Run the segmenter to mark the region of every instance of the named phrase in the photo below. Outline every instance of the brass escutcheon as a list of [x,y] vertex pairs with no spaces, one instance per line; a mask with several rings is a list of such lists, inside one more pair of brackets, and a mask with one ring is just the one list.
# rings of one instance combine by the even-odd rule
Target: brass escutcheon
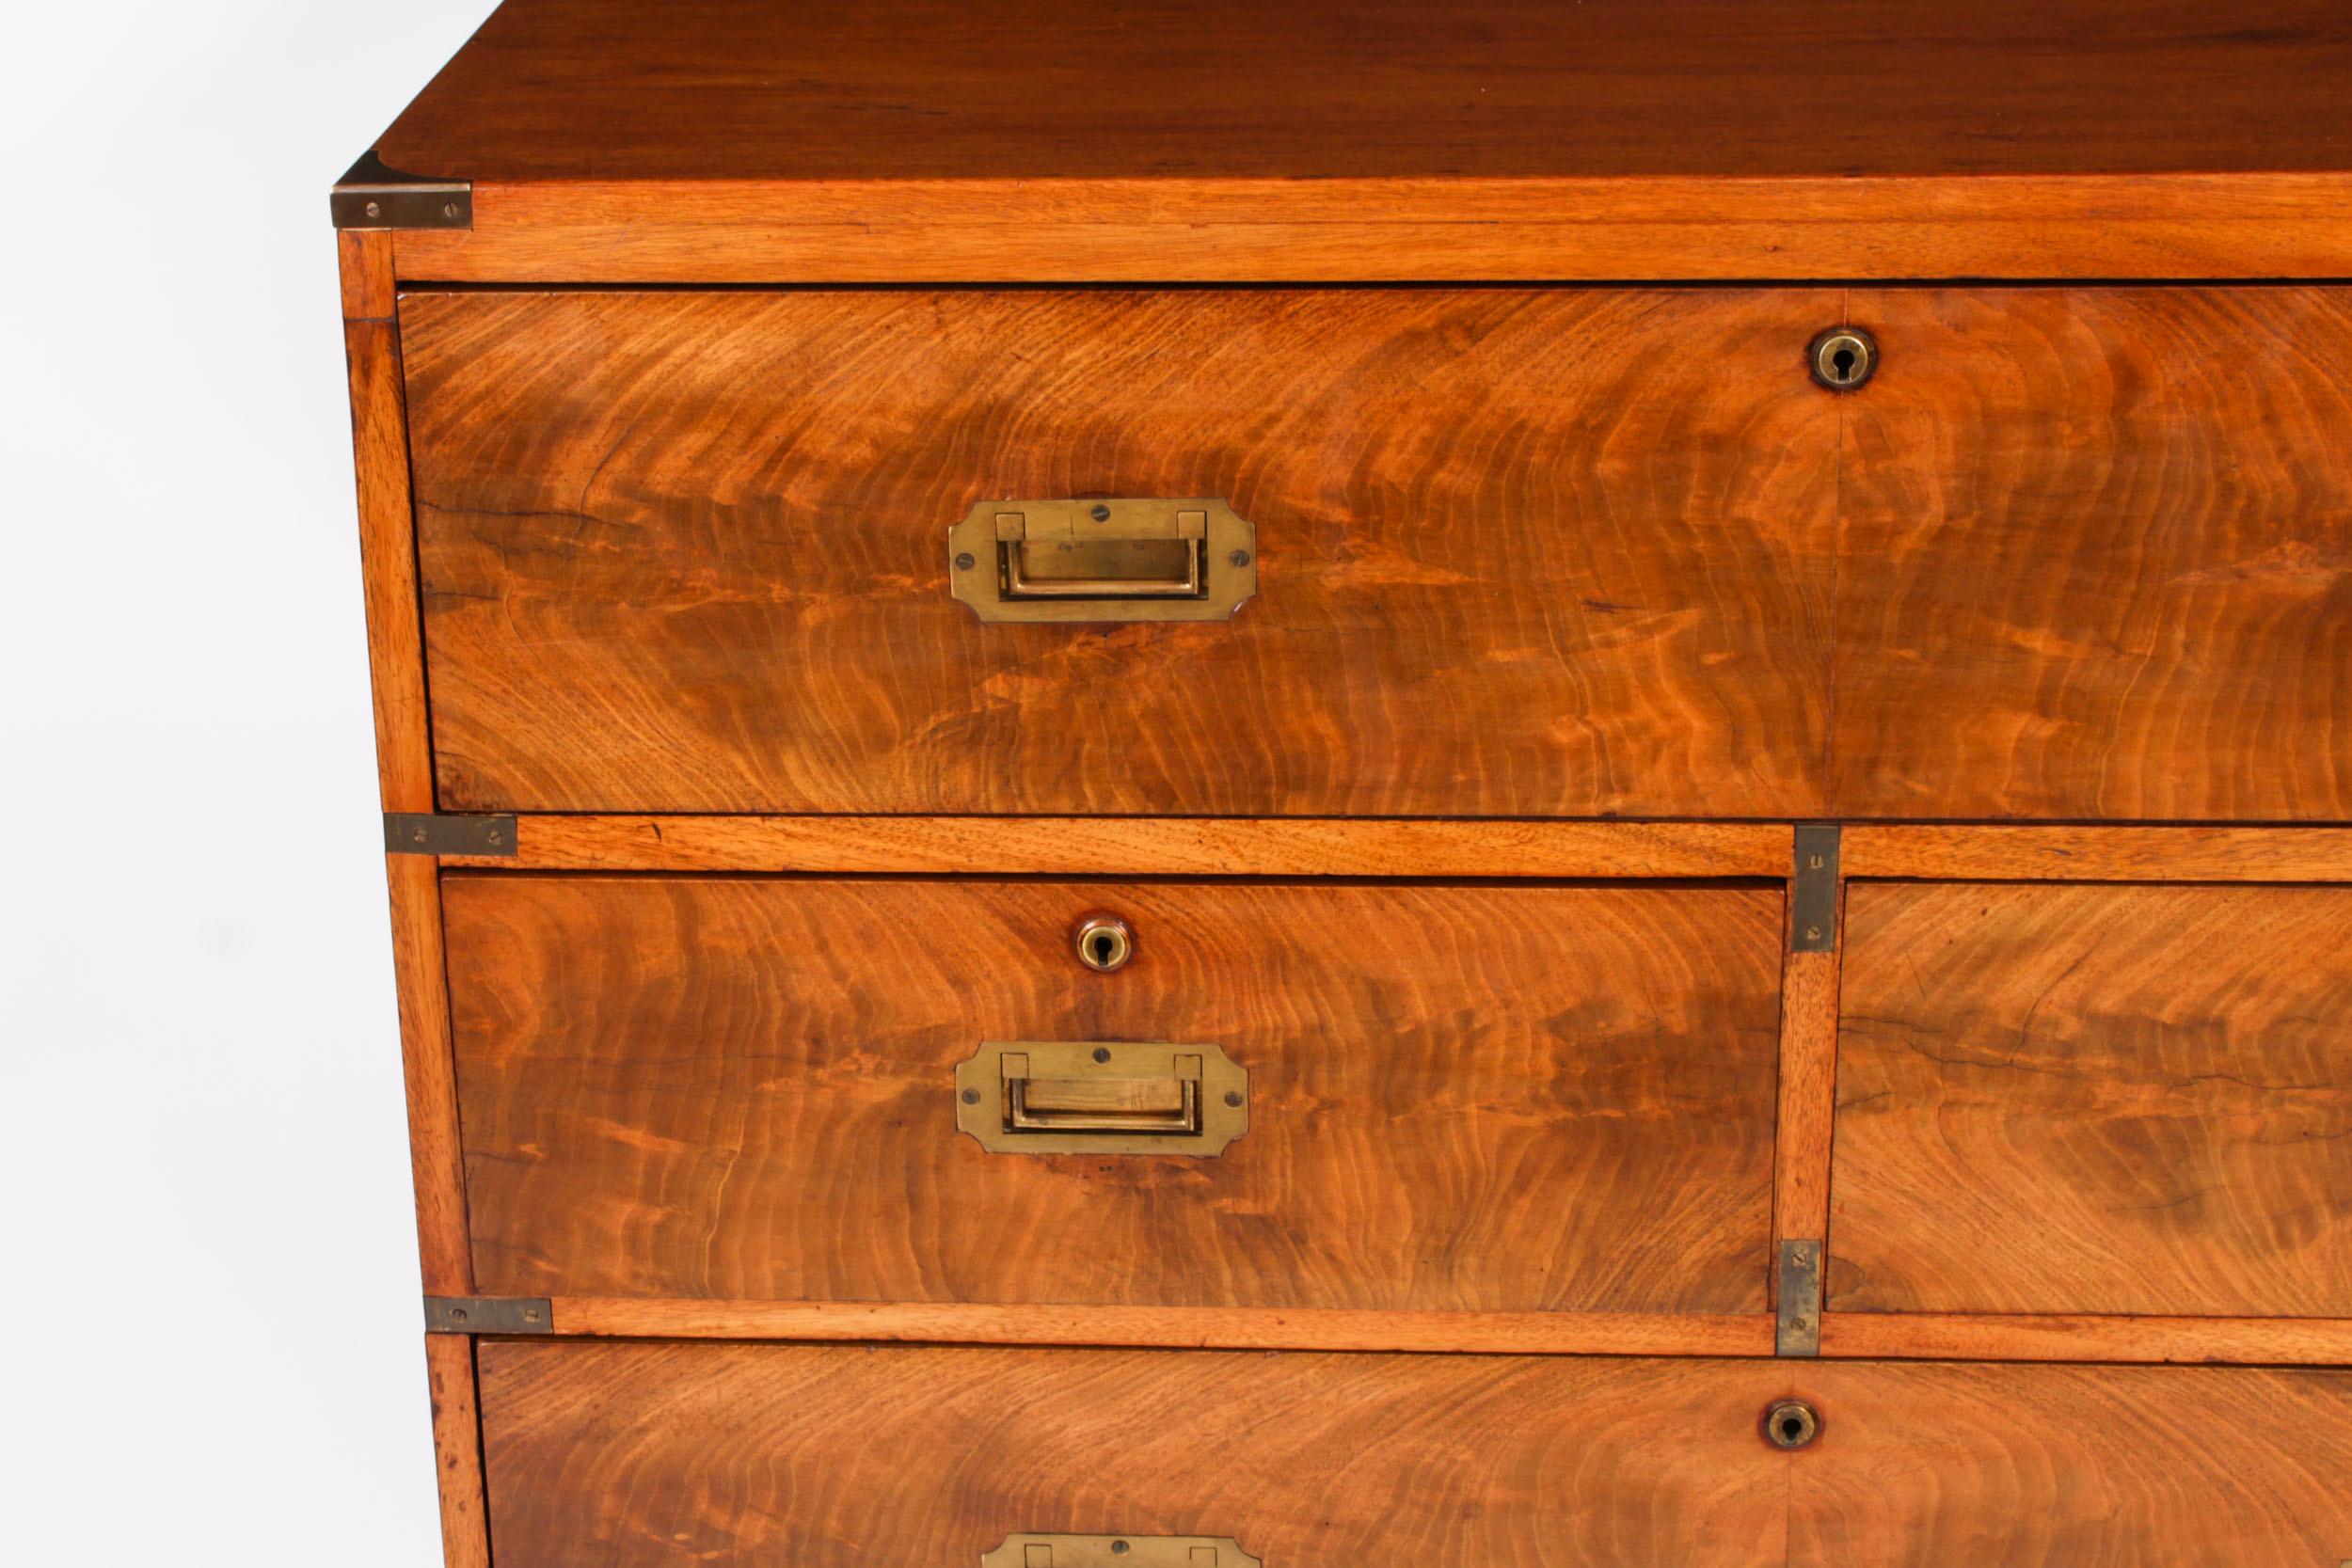
[[1836,327],[1820,334],[1808,349],[1811,371],[1816,383],[1834,391],[1853,391],[1871,380],[1879,364],[1879,347],[1870,334],[1857,327]]
[[1821,1425],[1817,1411],[1805,1402],[1798,1400],[1781,1400],[1770,1405],[1763,1414],[1761,1429],[1766,1438],[1773,1447],[1788,1450],[1801,1449],[1811,1444],[1819,1434]]
[[1110,913],[1096,913],[1083,918],[1074,929],[1073,940],[1076,955],[1083,965],[1099,973],[1109,973],[1120,969],[1132,958],[1135,948],[1134,930],[1123,919]]

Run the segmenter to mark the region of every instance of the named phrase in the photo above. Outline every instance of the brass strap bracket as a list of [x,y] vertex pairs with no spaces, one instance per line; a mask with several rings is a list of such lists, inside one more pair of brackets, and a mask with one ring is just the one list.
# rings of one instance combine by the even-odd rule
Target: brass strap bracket
[[330,192],[330,212],[338,230],[472,229],[473,223],[471,182],[408,174],[389,168],[372,149],[358,160]]
[[1827,952],[1836,950],[1840,882],[1839,862],[1840,830],[1836,825],[1799,825],[1794,832],[1794,855],[1790,896],[1790,938],[1792,949],[1798,952]]
[[1824,1244],[1816,1239],[1784,1240],[1779,1247],[1775,1354],[1784,1357],[1814,1357],[1819,1354],[1822,1284],[1821,1266]]
[[1127,1536],[1016,1533],[980,1558],[982,1568],[1263,1568],[1262,1560],[1244,1551],[1232,1538]]
[[554,1331],[550,1300],[544,1298],[426,1297],[422,1298],[427,1332],[486,1335],[548,1335]]
[[384,819],[386,853],[427,855],[512,857],[519,854],[517,821],[513,815],[386,814]]

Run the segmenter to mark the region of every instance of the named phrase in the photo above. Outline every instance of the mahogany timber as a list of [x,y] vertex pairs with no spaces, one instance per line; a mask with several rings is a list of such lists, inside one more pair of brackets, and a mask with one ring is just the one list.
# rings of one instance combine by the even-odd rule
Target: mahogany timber
[[673,0],[655,27],[628,0],[510,0],[378,144],[392,166],[474,181],[474,229],[401,234],[404,278],[606,281],[1541,278],[2344,276],[2352,272],[2352,144],[2340,105],[2352,98],[2352,25],[2334,0],[2265,6],[2255,26],[2234,0],[1983,0],[1962,10],[1927,0],[1682,0],[1669,28],[1644,4],[1498,0],[1311,0],[1274,8],[1243,1],[894,0],[855,7],[779,7],[761,0]]
[[[338,235],[369,649],[382,806],[387,813],[433,811],[434,790],[415,563],[407,432],[389,235],[379,231]],[[470,1275],[453,1073],[450,1054],[437,877],[432,862],[388,855],[387,875],[423,1289],[433,1294],[469,1294]]]
[[490,1568],[488,1527],[485,1510],[474,1340],[468,1335],[427,1334],[425,1343],[437,1475],[445,1568]]
[[[1447,1310],[1755,1313],[1765,1309],[1781,897],[1776,889],[1346,884],[845,881],[451,874],[444,881],[476,1281],[489,1294]],[[1101,1040],[1212,1043],[1250,1072],[1248,1131],[1216,1158],[992,1154],[953,1126],[953,1068],[986,1040]],[[1069,932],[1097,909],[1131,922],[1136,956],[1108,975],[1078,965]]]
[[516,856],[441,856],[443,865],[499,869],[1140,876],[1221,875],[1481,879],[1785,878],[1792,850],[1789,827],[1772,824],[1409,819],[1025,817],[1014,823],[993,817],[528,816],[518,819]]
[[1821,1414],[1822,1434],[1813,1447],[1789,1456],[1788,1564],[1816,1568],[2328,1568],[2345,1558],[2352,1526],[2352,1371],[2157,1367],[1814,1364],[1796,1378]]
[[971,1564],[1014,1530],[1230,1535],[1271,1567],[1423,1568],[1435,1563],[1600,1568],[1782,1568],[1787,1462],[1757,1434],[1763,1407],[1793,1386],[1774,1363],[1497,1357],[518,1341],[483,1344],[484,1437],[499,1568],[670,1568],[682,1554],[706,1553],[749,1568],[870,1568],[874,1564]]
[[2352,892],[2349,888],[1862,883],[1851,886],[1827,1285],[1831,1310],[2352,1318]]
[[554,1333],[564,1337],[882,1341],[1538,1354],[1680,1355],[1771,1355],[1774,1345],[1774,1320],[1767,1314],[1557,1312],[1474,1312],[1218,1307],[739,1301],[558,1296],[550,1302]]
[[[1302,1354],[520,1341],[485,1341],[481,1360],[489,1499],[501,1568],[669,1564],[683,1551],[803,1568],[969,1561],[1014,1530],[1232,1535],[1269,1563],[1419,1568],[1433,1562],[1625,1568],[1939,1568],[1951,1563],[2126,1568],[2153,1562],[2233,1568],[2306,1568],[2340,1558],[2352,1532],[2352,1372],[2295,1370]],[[1783,1453],[1758,1435],[1764,1407],[1791,1395],[1814,1404],[1823,1425],[1812,1447]]]
[[2152,828],[1901,825],[1858,825],[1843,832],[1840,865],[1848,879],[1886,878],[2049,880],[2121,880],[2211,882],[2352,882],[2352,830],[2338,828]]
[[2352,1365],[2352,1318],[2262,1318],[1837,1312],[1823,1318],[1820,1350],[1824,1356],[2223,1364]]
[[[402,301],[438,787],[444,811],[1791,816],[1820,807],[1837,400],[1802,373],[1803,344],[1837,315],[1836,291],[1374,291],[1313,292],[420,293]],[[979,497],[1223,496],[1258,527],[1261,593],[1229,623],[1079,626],[984,625],[949,595],[944,533]]]
[[1849,310],[1881,341],[1883,369],[1843,408],[1831,804],[1837,816],[2320,821],[2352,818],[2352,289],[2259,287],[1855,291]]

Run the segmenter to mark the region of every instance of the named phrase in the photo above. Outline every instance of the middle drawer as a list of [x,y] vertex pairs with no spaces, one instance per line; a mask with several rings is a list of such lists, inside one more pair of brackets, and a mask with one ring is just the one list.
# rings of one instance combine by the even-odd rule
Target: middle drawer
[[[476,1286],[490,1294],[669,1298],[1737,1313],[1765,1310],[1782,908],[1776,886],[984,881],[450,874],[442,885]],[[1080,939],[1095,914],[1120,922],[1104,942]]]

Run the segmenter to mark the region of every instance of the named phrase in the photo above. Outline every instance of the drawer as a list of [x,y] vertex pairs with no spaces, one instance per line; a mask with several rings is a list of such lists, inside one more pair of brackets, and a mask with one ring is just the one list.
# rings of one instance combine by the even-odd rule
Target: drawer
[[[2352,292],[2338,287],[2334,288],[411,293],[401,303],[437,788],[447,810],[1027,813],[2320,820],[2352,818],[2352,736],[2339,713],[2352,673]],[[1251,528],[1254,596],[1228,620],[991,625],[953,596],[949,526],[1005,503],[1085,499],[1224,501]],[[1849,317],[1877,336],[1882,368],[1846,397],[1809,385],[1801,348],[1818,327]]]
[[[1160,1536],[1230,1541],[1267,1568],[1929,1568],[1997,1563],[2006,1568],[2327,1568],[2352,1552],[2352,1372],[1513,1357],[490,1341],[479,1353],[488,1513],[501,1568],[665,1565],[683,1557],[780,1568],[864,1568],[875,1562],[971,1564],[1022,1533],[1135,1537],[1126,1554],[1055,1552],[1054,1568],[1144,1567]],[[1809,1446],[1784,1451],[1761,1435],[1766,1410],[1795,1398],[1819,1423]]]
[[[1807,381],[1803,347],[1838,310],[1836,290],[409,293],[401,303],[437,787],[444,810],[1793,816],[1820,811],[1836,400]],[[1254,529],[1255,596],[1227,620],[989,625],[951,594],[950,529],[984,501],[1211,498]],[[1000,571],[993,539],[971,552],[983,577]]]
[[[494,1295],[1760,1314],[1766,1308],[1782,896],[1777,889],[1741,886],[1133,883],[451,875],[444,883],[459,1104],[477,1288]],[[1098,911],[1125,922],[1131,956],[1107,973],[1080,962],[1072,932]],[[1050,1126],[1008,1134],[1015,1085]],[[1189,1081],[1204,1135],[1171,1133]]]
[[2352,889],[2334,887],[1859,883],[1849,890],[1827,1298],[1832,1310],[2352,1317]]

